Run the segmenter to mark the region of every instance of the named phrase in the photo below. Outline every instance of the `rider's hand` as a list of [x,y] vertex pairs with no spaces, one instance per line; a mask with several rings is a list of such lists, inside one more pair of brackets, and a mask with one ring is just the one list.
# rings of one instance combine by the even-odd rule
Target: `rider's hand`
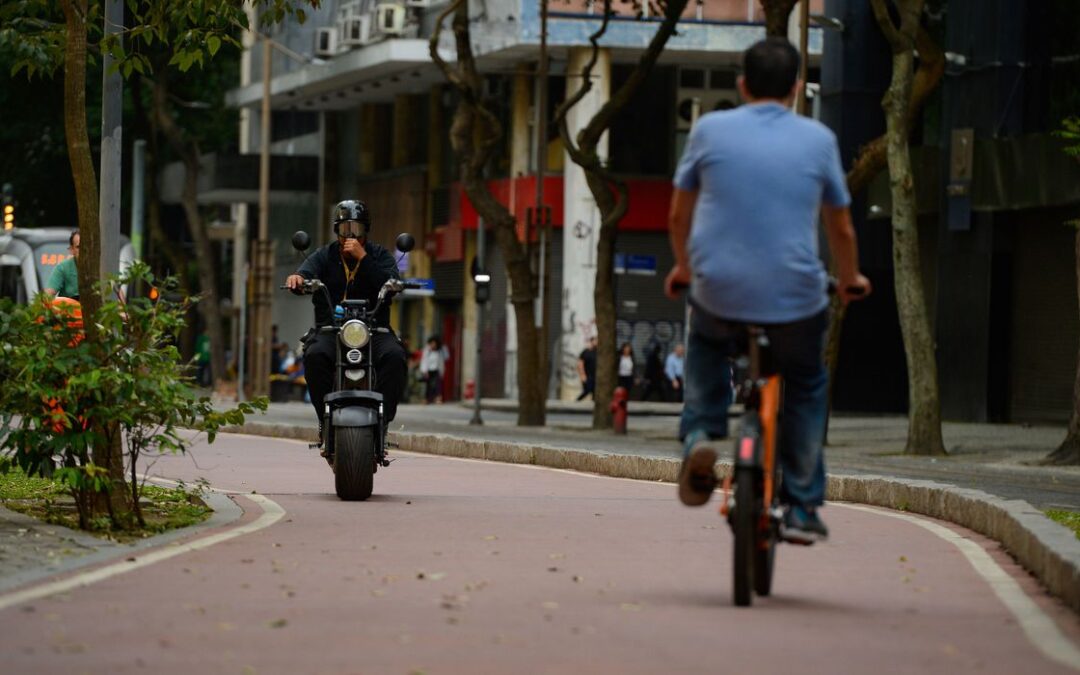
[[664,285],[665,295],[671,299],[678,299],[680,292],[689,286],[690,282],[690,270],[685,266],[676,263],[667,276]]
[[872,287],[869,279],[861,274],[858,274],[852,279],[841,280],[838,285],[838,293],[842,303],[846,304],[854,300],[859,300],[864,298],[872,292]]
[[305,280],[301,275],[294,274],[287,277],[285,284],[289,289],[289,290],[295,293],[299,292],[301,289]]
[[357,261],[361,261],[366,257],[366,253],[363,240],[354,238],[346,238],[342,247],[343,253],[351,257]]

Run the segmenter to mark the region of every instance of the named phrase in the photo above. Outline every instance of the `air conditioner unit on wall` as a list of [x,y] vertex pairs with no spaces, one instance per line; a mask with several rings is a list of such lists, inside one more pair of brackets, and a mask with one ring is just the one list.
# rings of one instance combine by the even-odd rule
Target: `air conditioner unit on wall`
[[336,28],[324,27],[316,29],[314,52],[316,56],[323,57],[332,56],[336,54],[338,50],[338,31]]
[[341,45],[349,47],[366,45],[372,41],[372,18],[370,14],[364,15],[353,15],[346,18],[339,23],[340,36],[339,41]]
[[391,36],[401,35],[405,30],[406,10],[404,6],[396,3],[381,3],[376,5],[376,20],[374,30],[376,34]]

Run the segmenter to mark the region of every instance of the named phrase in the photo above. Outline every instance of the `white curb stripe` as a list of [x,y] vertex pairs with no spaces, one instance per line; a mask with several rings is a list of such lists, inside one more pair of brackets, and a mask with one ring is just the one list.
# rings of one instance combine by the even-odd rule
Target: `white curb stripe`
[[1029,641],[1034,645],[1048,658],[1073,669],[1080,670],[1080,649],[1062,633],[1055,622],[1025,593],[1016,580],[997,564],[983,548],[974,542],[939,524],[906,514],[846,503],[835,505],[907,521],[925,529],[956,546],[967,559],[975,570],[988,584],[1008,610],[1016,617]]
[[273,500],[258,494],[249,494],[245,497],[259,504],[263,512],[256,520],[237,528],[166,548],[152,551],[144,555],[137,555],[134,560],[129,560],[112,564],[54,582],[32,587],[0,596],[0,610],[25,602],[86,586],[172,558],[182,554],[205,549],[222,542],[269,527],[283,517],[285,510]]

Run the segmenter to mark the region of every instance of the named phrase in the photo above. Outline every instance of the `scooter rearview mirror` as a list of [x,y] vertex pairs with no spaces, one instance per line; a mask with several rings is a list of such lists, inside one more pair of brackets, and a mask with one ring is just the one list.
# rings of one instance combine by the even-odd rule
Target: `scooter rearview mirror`
[[300,252],[306,251],[311,246],[311,239],[307,232],[300,230],[293,234],[291,241],[293,248]]
[[397,250],[403,253],[406,253],[414,249],[415,245],[415,239],[410,233],[400,233],[396,240],[396,246]]

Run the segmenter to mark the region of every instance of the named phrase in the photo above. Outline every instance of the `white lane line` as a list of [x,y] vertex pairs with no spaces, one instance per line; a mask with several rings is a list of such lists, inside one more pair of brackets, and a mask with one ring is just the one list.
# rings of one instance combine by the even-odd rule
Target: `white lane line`
[[859,505],[845,503],[834,505],[907,521],[927,530],[957,547],[976,571],[988,584],[1002,602],[1017,619],[1028,639],[1048,658],[1073,669],[1080,670],[1080,649],[1060,631],[1057,625],[1023,590],[1014,578],[1001,568],[981,546],[949,529],[933,522],[902,513]]
[[269,527],[283,517],[285,510],[273,500],[258,494],[249,494],[245,497],[259,504],[263,512],[257,519],[245,525],[199,539],[138,555],[134,559],[112,564],[57,581],[6,594],[0,596],[0,610],[25,602],[87,586],[115,576],[136,570],[186,553],[205,549],[225,541]]

